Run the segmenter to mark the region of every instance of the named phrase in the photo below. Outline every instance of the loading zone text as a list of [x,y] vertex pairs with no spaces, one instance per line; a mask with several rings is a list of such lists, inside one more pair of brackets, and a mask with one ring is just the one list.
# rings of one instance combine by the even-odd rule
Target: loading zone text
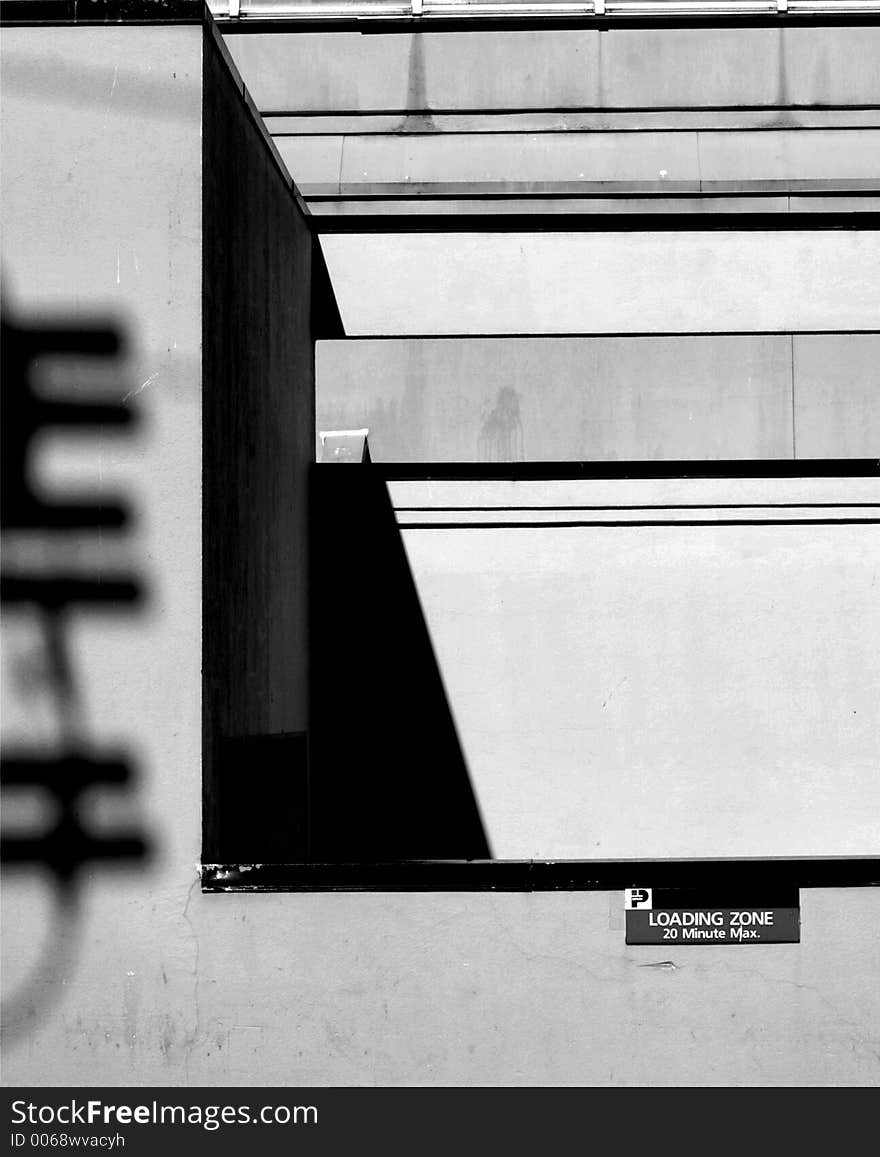
[[647,913],[649,926],[663,929],[663,940],[742,940],[759,939],[760,929],[774,926],[774,910],[722,910],[668,911],[660,909]]

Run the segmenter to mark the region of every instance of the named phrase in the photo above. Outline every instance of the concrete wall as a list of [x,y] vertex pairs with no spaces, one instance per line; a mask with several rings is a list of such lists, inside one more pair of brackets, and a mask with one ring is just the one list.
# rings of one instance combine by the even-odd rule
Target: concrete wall
[[700,193],[731,194],[759,189],[763,193],[876,193],[880,177],[875,128],[778,129],[745,132],[704,130],[617,132],[453,132],[436,130],[434,134],[359,134],[354,124],[350,133],[278,135],[279,150],[306,195],[371,196],[492,193],[610,195],[623,192],[675,196]]
[[[53,437],[42,444],[37,463],[43,484],[58,490],[124,491],[135,509],[134,533],[118,546],[126,566],[140,574],[147,596],[138,614],[104,617],[76,612],[69,632],[85,742],[92,746],[122,747],[130,752],[139,778],[132,792],[99,791],[92,822],[107,828],[130,825],[148,836],[155,852],[147,865],[85,869],[79,909],[66,924],[49,880],[35,870],[7,874],[4,886],[4,1001],[12,995],[15,1021],[6,1026],[5,1081],[51,1083],[137,1080],[133,1061],[149,1036],[158,1059],[165,1039],[179,1050],[192,1024],[192,941],[183,912],[188,891],[197,886],[200,822],[201,720],[202,214],[202,31],[201,27],[3,29],[3,266],[6,302],[25,322],[45,313],[69,324],[106,316],[123,330],[129,354],[113,381],[141,416],[131,439]],[[59,743],[58,712],[51,697],[22,662],[39,656],[43,638],[35,617],[4,616],[4,629],[18,632],[4,648],[4,743],[41,741],[50,755]],[[45,952],[51,966],[22,1004],[20,996]],[[90,388],[92,366],[78,369],[81,395]]]
[[880,313],[880,290],[875,273],[880,262],[880,232],[876,229],[654,230],[569,232],[563,228],[552,232],[345,234],[321,237],[346,333],[353,336],[402,335],[688,333],[874,330]]
[[[57,482],[125,483],[137,499],[139,518],[131,555],[149,583],[149,601],[141,619],[97,626],[85,617],[75,623],[76,658],[91,736],[135,743],[142,786],[127,808],[152,835],[156,851],[148,865],[124,873],[90,870],[74,922],[60,925],[44,878],[8,873],[4,884],[3,991],[14,999],[56,930],[52,968],[7,1028],[4,1079],[9,1085],[324,1084],[876,1084],[880,899],[873,891],[809,892],[803,896],[804,940],[800,946],[698,949],[673,956],[676,967],[654,967],[661,955],[648,948],[624,948],[620,897],[601,894],[523,895],[201,895],[198,883],[200,833],[201,449],[202,234],[201,221],[202,32],[199,28],[4,29],[3,120],[4,273],[22,311],[47,306],[80,316],[101,307],[125,319],[134,344],[125,377],[145,419],[136,444],[110,450],[53,446],[42,465]],[[17,678],[21,650],[5,648],[4,731],[33,738],[49,712]],[[848,57],[823,75],[853,87],[855,74]],[[350,100],[341,56],[338,100]],[[102,804],[105,824],[118,811]]]
[[[553,212],[653,211],[658,205],[686,212],[828,210],[845,194],[863,209],[877,209],[877,28],[762,27],[569,29],[565,31],[377,33],[228,34],[227,41],[295,179],[317,213],[503,211],[539,204]],[[624,192],[639,203],[616,200]]]
[[876,403],[880,335],[819,335],[656,337],[619,338],[407,339],[319,342],[317,349],[317,429],[369,428],[370,453],[375,461],[550,461],[714,458],[871,457],[880,449],[880,410]]
[[876,775],[880,665],[874,644],[880,625],[874,585],[880,561],[880,487],[875,479],[696,479],[685,480],[545,481],[397,481],[389,483],[408,556],[491,847],[497,859],[628,859],[872,855],[880,842],[880,788]]
[[226,40],[259,108],[264,112],[453,110],[726,108],[869,104],[876,95],[876,60],[880,31],[872,27],[810,27],[748,28],[687,28],[537,31],[512,33],[476,31],[414,34],[356,33],[229,34]]

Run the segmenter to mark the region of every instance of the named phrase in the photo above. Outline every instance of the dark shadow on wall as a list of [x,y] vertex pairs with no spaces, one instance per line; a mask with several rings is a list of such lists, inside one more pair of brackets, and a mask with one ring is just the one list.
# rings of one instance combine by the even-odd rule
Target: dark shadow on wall
[[[12,1038],[35,1027],[72,967],[83,871],[96,863],[121,867],[142,863],[149,850],[141,830],[92,830],[87,800],[92,789],[131,791],[137,774],[126,750],[105,750],[89,738],[78,667],[70,636],[71,617],[85,613],[99,620],[136,612],[143,600],[143,584],[135,570],[110,568],[103,547],[125,539],[131,520],[126,502],[98,492],[73,501],[47,499],[34,483],[34,448],[46,431],[67,431],[97,439],[109,428],[134,428],[136,417],[118,389],[112,398],[91,395],[87,386],[52,397],[36,384],[43,362],[60,360],[78,372],[82,359],[117,359],[124,342],[119,328],[102,320],[90,325],[62,318],[25,325],[8,317],[8,305],[0,323],[2,378],[0,428],[2,435],[2,572],[0,590],[5,624],[12,621],[25,638],[25,650],[6,658],[9,668],[3,696],[20,701],[29,739],[4,744],[1,769],[4,806],[1,856],[5,868],[44,874],[52,883],[55,903],[50,939],[29,978],[3,1005],[3,1029]],[[8,823],[21,804],[43,803],[44,822]],[[53,719],[51,740],[29,717]]]
[[320,247],[266,133],[233,76],[219,36],[209,29],[204,39],[202,313],[203,449],[202,604],[203,626],[203,858],[206,863],[291,861],[302,857],[306,777],[304,735],[307,724],[307,469],[314,456],[314,343],[317,338],[344,335],[335,298]]
[[509,385],[498,390],[493,407],[483,418],[478,441],[478,459],[482,462],[506,462],[523,461],[525,457],[523,427],[521,417],[520,397],[518,392]]
[[310,861],[340,863],[441,859],[489,859],[490,849],[384,479],[372,465],[321,465],[313,466],[310,487],[311,522],[310,687]]
[[265,735],[225,737],[218,738],[214,783],[216,814],[214,837],[220,862],[246,865],[260,863],[274,864],[305,861],[308,855],[307,824],[307,736],[303,733],[278,733]]
[[439,131],[430,110],[423,37],[421,33],[415,32],[411,36],[408,66],[407,93],[407,111],[402,117],[397,131],[403,133],[426,133]]

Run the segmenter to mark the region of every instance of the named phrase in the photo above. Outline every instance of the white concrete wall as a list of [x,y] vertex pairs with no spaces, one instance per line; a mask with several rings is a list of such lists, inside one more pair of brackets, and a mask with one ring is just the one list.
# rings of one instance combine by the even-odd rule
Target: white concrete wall
[[426,339],[398,339],[318,342],[317,349],[317,429],[368,429],[373,461],[407,462],[528,461],[823,457],[873,457],[880,446],[880,408],[876,403],[880,354],[880,334],[780,335]]
[[[130,753],[137,779],[133,792],[97,791],[99,823],[140,829],[155,847],[149,864],[123,870],[90,865],[83,880],[81,909],[68,931],[54,918],[49,885],[34,871],[8,874],[4,887],[4,993],[23,1022],[9,1027],[4,1075],[8,1082],[56,1083],[137,1079],[128,1063],[154,1018],[189,1025],[192,950],[183,904],[197,880],[200,832],[201,706],[201,180],[202,30],[196,27],[3,29],[3,269],[6,304],[26,324],[48,315],[72,325],[99,317],[120,326],[128,352],[104,386],[119,386],[140,418],[134,433],[124,437],[55,435],[42,441],[37,462],[41,482],[62,494],[76,487],[125,495],[134,510],[133,528],[115,555],[144,582],[145,602],[133,613],[102,617],[85,610],[73,614],[70,632],[75,681],[82,699],[79,728],[89,746],[122,748]],[[42,635],[32,617],[4,614],[3,740],[56,750],[58,717],[51,698],[28,677],[23,663],[40,655]],[[15,996],[59,928],[71,940],[69,957],[57,943],[48,950],[58,967],[23,1006]],[[85,556],[99,566],[113,538],[108,532]],[[87,362],[78,370],[80,396],[89,390],[95,366]],[[151,981],[166,975],[168,999],[157,1003]]]
[[[392,33],[313,32],[240,34],[231,27],[226,39],[287,164],[315,213],[509,211],[595,212],[664,211],[838,211],[845,191],[861,209],[877,208],[877,81],[877,28],[815,27],[791,22],[774,27],[637,28],[495,31]],[[724,200],[696,196],[710,192]]]
[[331,235],[320,239],[348,335],[688,333],[874,329],[880,316],[880,230],[761,230],[573,233],[559,232],[517,233],[420,233]]
[[880,630],[875,583],[880,564],[880,486],[873,478],[600,481],[394,482],[390,484],[407,552],[493,855],[500,859],[628,859],[872,855],[880,844],[880,785],[876,774],[880,728],[880,665],[874,644]]
[[[200,30],[191,29],[4,30],[4,271],[20,308],[108,309],[126,318],[135,344],[126,376],[144,419],[138,442],[101,453],[52,450],[44,465],[58,479],[125,480],[136,497],[139,519],[131,553],[149,582],[150,600],[142,619],[99,630],[83,619],[75,631],[77,669],[84,686],[89,735],[135,741],[141,779],[133,814],[152,833],[157,850],[148,867],[121,874],[90,870],[65,952],[53,946],[54,968],[8,1028],[3,1078],[9,1085],[296,1084],[876,1084],[880,895],[871,891],[805,893],[802,945],[678,950],[671,966],[655,967],[668,954],[624,946],[620,897],[605,895],[201,895],[198,885],[200,790],[199,648]],[[9,873],[4,885],[4,996],[24,983],[52,929],[51,895],[42,879]],[[5,650],[4,725],[11,733],[38,728],[15,683],[16,649]]]
[[559,108],[719,108],[867,104],[876,96],[876,56],[880,32],[877,28],[788,26],[776,29],[734,28],[589,29],[517,32],[477,31],[414,34],[358,33],[229,34],[226,39],[261,111],[376,111]]
[[441,132],[425,135],[360,135],[356,134],[277,136],[278,148],[305,196],[325,194],[455,192],[460,196],[482,192],[581,193],[649,192],[668,197],[705,192],[730,194],[759,187],[762,192],[876,191],[880,170],[875,133],[861,129],[778,130],[773,131],[583,132],[476,134]]

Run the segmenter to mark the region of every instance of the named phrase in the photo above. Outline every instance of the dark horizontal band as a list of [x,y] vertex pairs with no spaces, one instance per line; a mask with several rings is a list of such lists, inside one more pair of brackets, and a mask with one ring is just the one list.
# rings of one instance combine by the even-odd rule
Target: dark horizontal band
[[204,864],[201,872],[203,892],[407,891],[615,891],[631,886],[725,888],[817,888],[874,886],[880,883],[880,857],[860,858],[826,858],[629,860],[582,861],[427,861],[345,864]]
[[582,528],[633,529],[686,527],[690,528],[707,527],[833,525],[880,525],[880,518],[837,518],[771,519],[760,519],[674,520],[670,519],[634,520],[495,521],[470,522],[466,521],[430,522],[400,522],[400,530],[441,530],[548,529],[552,530]]
[[320,15],[291,18],[251,15],[241,19],[218,16],[218,22],[226,32],[240,33],[357,31],[362,34],[429,33],[491,31],[545,31],[684,28],[756,28],[870,26],[880,23],[880,13],[832,13],[740,14],[708,12],[704,14],[637,15],[607,14],[600,16],[589,14],[505,16],[433,14],[426,18],[401,16],[329,17]]
[[308,220],[310,228],[318,234],[455,233],[541,233],[670,232],[693,233],[701,232],[808,231],[848,230],[869,231],[880,229],[880,214],[875,211],[826,213],[795,212],[713,213],[708,215],[689,213],[565,213],[538,211],[492,215],[478,212],[457,214],[411,213],[359,213],[355,215],[312,214]]
[[[481,463],[461,462],[425,463],[374,462],[360,466],[389,481],[516,481],[732,478],[775,478],[880,477],[880,458],[848,459],[773,459],[649,461],[533,462]],[[332,464],[316,464],[315,469],[329,469]]]
[[0,5],[0,23],[8,25],[113,24],[184,24],[201,23],[213,19],[204,0],[1,0]]

